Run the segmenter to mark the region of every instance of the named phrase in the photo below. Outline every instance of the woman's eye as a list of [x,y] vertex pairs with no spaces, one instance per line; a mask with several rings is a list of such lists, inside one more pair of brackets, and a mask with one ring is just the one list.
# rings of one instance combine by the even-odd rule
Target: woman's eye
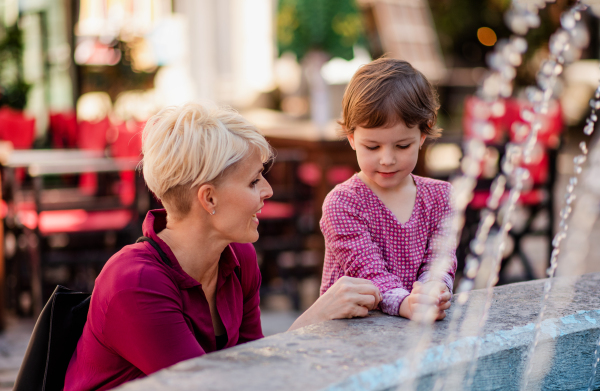
[[251,187],[255,187],[256,185],[260,180],[260,178],[258,178],[251,182]]

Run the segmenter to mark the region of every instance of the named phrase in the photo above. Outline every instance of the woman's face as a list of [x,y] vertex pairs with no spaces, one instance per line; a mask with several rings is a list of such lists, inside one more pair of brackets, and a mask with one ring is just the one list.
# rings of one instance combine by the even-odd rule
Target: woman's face
[[255,151],[242,161],[215,187],[215,194],[217,202],[215,209],[215,214],[211,216],[215,228],[229,241],[239,243],[248,243],[255,242],[259,236],[257,229],[259,221],[257,216],[264,204],[264,200],[273,196],[272,188],[262,175],[263,169],[263,163],[258,152]]
[[367,128],[357,127],[353,134],[349,135],[348,139],[352,147],[356,151],[358,163],[364,175],[375,185],[382,189],[392,190],[404,184],[404,181],[415,168],[420,147],[424,141],[426,136],[421,134],[418,126],[409,128],[400,120],[396,125],[385,128]]

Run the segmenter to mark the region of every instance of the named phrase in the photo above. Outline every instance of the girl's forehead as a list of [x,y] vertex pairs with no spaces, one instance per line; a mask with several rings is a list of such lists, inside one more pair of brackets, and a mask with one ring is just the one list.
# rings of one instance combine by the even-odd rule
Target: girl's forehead
[[404,123],[400,122],[392,126],[388,127],[368,128],[357,127],[354,132],[354,137],[364,141],[385,142],[395,142],[405,140],[411,140],[419,137],[421,133],[417,125],[416,127],[408,128]]

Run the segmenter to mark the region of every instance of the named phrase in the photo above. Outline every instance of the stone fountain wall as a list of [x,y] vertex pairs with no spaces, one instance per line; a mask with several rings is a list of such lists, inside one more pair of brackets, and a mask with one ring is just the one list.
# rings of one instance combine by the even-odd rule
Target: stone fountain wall
[[[126,384],[118,389],[123,391],[178,390],[371,390],[405,389],[411,384],[419,390],[431,390],[439,375],[443,381],[445,390],[518,390],[524,370],[524,355],[533,339],[533,331],[543,290],[544,279],[498,287],[494,291],[493,302],[477,356],[473,358],[477,326],[485,299],[485,291],[472,291],[465,313],[460,335],[451,342],[445,354],[443,344],[447,342],[449,320],[439,321],[433,327],[431,342],[416,363],[410,364],[411,349],[422,334],[422,329],[403,318],[388,316],[374,310],[368,318],[330,321],[274,336],[183,362],[143,379]],[[587,390],[597,341],[600,335],[600,272],[579,277],[556,278],[542,326],[542,333],[534,358],[534,364],[527,390]],[[464,385],[464,373],[476,359],[477,365],[472,387]],[[600,370],[595,376],[594,389],[600,389]]]

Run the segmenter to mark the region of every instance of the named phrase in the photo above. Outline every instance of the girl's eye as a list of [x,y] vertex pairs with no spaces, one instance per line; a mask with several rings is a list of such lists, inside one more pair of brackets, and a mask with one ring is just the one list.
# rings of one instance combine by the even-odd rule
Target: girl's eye
[[406,145],[398,145],[397,147],[401,149],[406,149],[410,147],[410,144]]
[[375,150],[379,148],[379,146],[372,146],[374,147],[364,146],[369,150]]

